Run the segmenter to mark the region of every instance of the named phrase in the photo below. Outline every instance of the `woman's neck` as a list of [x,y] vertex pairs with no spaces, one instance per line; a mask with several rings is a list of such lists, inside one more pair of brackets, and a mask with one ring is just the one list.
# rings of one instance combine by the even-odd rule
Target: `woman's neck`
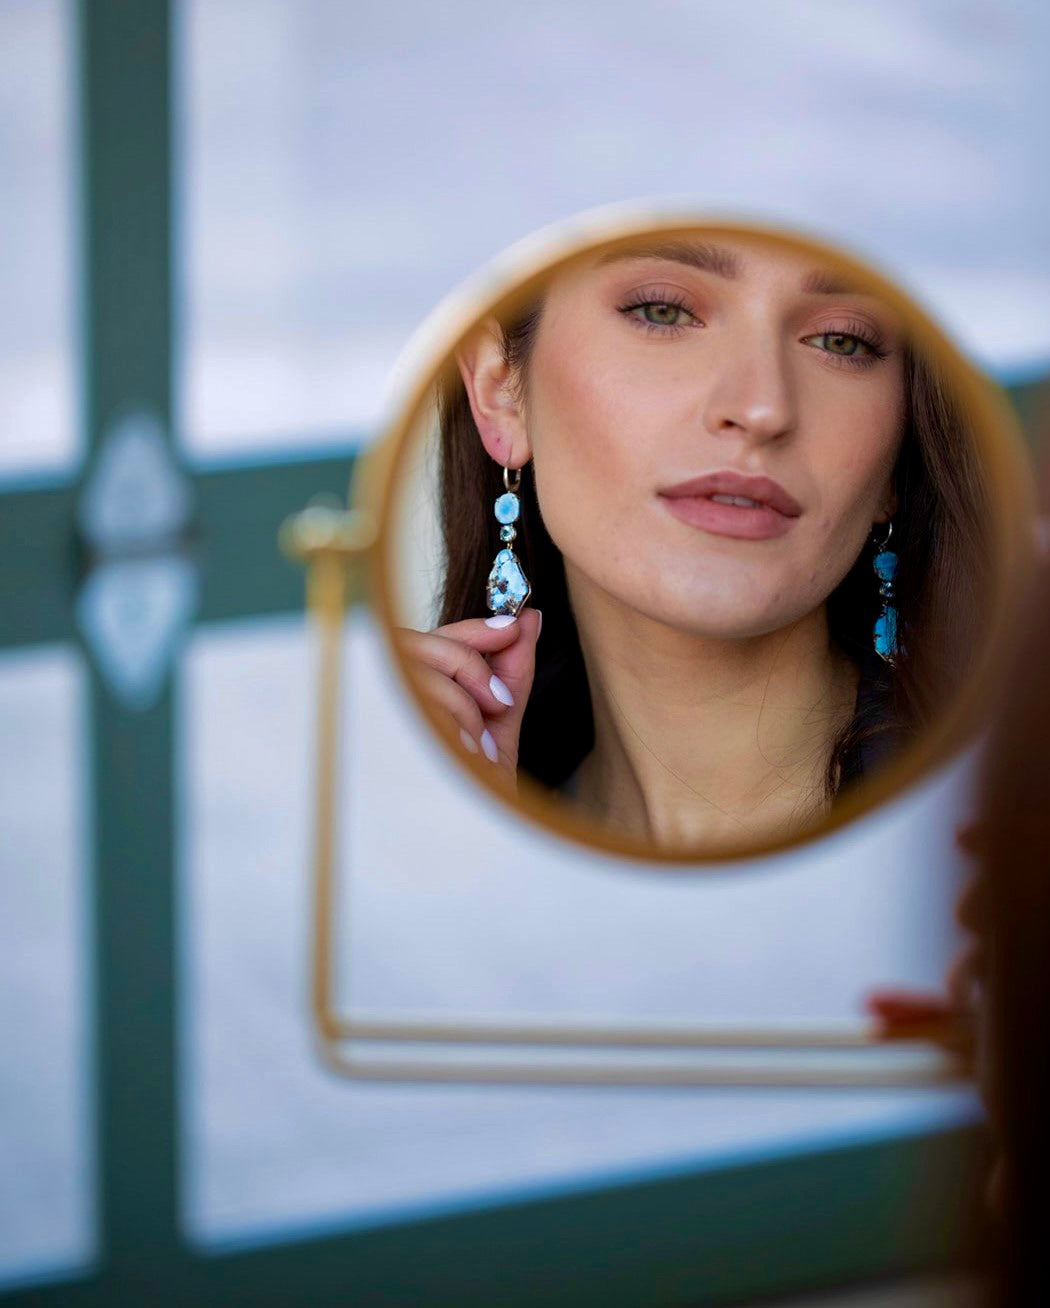
[[826,776],[833,743],[854,714],[859,672],[850,660],[831,645],[823,606],[785,630],[741,640],[715,640],[683,634],[570,580],[570,589],[590,686],[595,728],[595,747],[580,766],[576,801],[603,824],[666,847],[722,847],[779,838],[827,811]]

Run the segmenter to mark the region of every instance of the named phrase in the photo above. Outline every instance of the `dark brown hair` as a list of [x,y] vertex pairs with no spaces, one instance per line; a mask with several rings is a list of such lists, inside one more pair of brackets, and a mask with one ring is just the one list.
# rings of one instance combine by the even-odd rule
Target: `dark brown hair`
[[[899,555],[896,595],[900,652],[894,670],[873,652],[872,629],[880,609],[871,542],[826,602],[831,636],[861,669],[861,690],[853,719],[834,744],[825,777],[829,799],[922,728],[958,687],[969,666],[987,596],[986,492],[974,442],[940,372],[914,348],[906,349],[904,434],[895,474],[899,506],[893,520],[892,546]],[[562,785],[593,746],[593,723],[588,683],[560,553],[545,528],[531,477],[522,478],[522,509],[515,549],[543,610],[544,624],[532,693],[523,719],[518,766],[546,787]],[[459,372],[451,364],[438,387],[441,434],[440,475],[445,574],[440,623],[487,615],[484,585],[498,544],[491,504],[503,490],[502,469],[485,452]],[[529,360],[544,305],[540,300],[503,327],[503,351],[523,395]]]

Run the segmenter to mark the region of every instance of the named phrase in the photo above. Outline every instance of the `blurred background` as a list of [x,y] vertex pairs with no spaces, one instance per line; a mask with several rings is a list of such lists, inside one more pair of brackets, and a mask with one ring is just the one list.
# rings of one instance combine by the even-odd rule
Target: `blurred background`
[[[717,1304],[832,1293],[855,1305],[966,1303],[981,1245],[981,1109],[970,1092],[668,1093],[357,1086],[334,1078],[317,1060],[307,1014],[312,643],[302,618],[302,576],[276,549],[279,523],[320,491],[344,495],[355,457],[379,432],[389,374],[410,333],[439,298],[493,254],[545,223],[605,202],[652,196],[799,228],[866,258],[904,285],[1008,393],[1033,440],[1050,396],[1050,248],[1043,126],[1050,115],[1050,10],[1034,2],[948,1],[627,4],[283,0],[0,0],[0,850],[0,1301],[41,1305],[138,1303]],[[578,957],[584,1002],[680,1017],[694,962],[698,1014],[725,1013],[854,1014],[865,983],[936,983],[956,943],[946,910],[962,866],[953,831],[966,814],[974,759],[965,759],[855,832],[686,900],[520,827],[448,770],[393,684],[370,618],[357,614],[348,633],[347,824],[362,884],[354,984],[373,1003],[554,1006],[563,998],[524,930],[485,950],[509,919],[541,926],[555,893],[565,931],[541,937],[552,958]],[[597,972],[575,925],[601,900],[606,930]],[[766,892],[783,871],[798,875],[804,919]],[[410,796],[427,797],[425,830],[403,821]],[[517,877],[485,878],[496,850]],[[469,919],[475,944],[447,932]],[[668,963],[668,921],[682,927]]]

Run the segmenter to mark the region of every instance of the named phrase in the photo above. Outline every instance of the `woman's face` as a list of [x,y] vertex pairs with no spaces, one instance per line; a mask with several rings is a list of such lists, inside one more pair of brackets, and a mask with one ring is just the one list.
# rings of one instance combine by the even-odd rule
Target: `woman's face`
[[802,256],[752,238],[660,242],[631,253],[599,256],[559,274],[549,286],[529,360],[515,454],[531,458],[544,523],[564,557],[571,586],[590,585],[653,619],[699,635],[736,638],[768,633],[804,616],[821,604],[853,565],[874,523],[891,517],[895,504],[891,478],[901,441],[905,409],[901,326],[882,301],[849,288]]

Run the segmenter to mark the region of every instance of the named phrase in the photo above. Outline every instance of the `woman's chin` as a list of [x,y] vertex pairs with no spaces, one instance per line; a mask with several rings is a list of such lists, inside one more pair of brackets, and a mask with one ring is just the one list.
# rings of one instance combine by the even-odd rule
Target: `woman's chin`
[[699,576],[688,579],[692,584],[682,585],[680,575],[674,588],[667,585],[675,570],[649,566],[629,573],[579,567],[566,559],[566,576],[577,620],[587,625],[587,612],[620,608],[634,634],[642,638],[644,628],[649,622],[685,636],[719,641],[751,639],[772,634],[796,623],[815,610],[822,610],[822,598],[791,593],[788,578],[766,577],[756,579],[752,571],[727,571],[714,582]]
[[707,597],[700,597],[684,606],[679,596],[675,603],[659,606],[648,603],[639,611],[651,621],[684,636],[717,642],[751,640],[771,635],[797,623],[803,615],[796,611],[786,612],[775,606],[742,609],[738,606],[721,605]]

